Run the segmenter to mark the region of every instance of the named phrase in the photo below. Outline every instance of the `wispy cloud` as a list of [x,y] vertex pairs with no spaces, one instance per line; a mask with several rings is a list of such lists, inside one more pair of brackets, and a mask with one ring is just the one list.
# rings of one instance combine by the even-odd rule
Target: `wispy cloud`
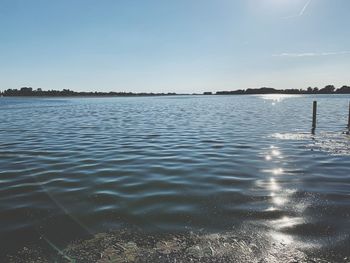
[[275,54],[272,56],[277,57],[313,57],[326,56],[343,55],[350,54],[350,51],[341,51],[337,52],[325,52],[317,53],[313,52],[301,53],[287,53]]
[[300,14],[289,16],[283,18],[286,19],[287,19],[299,17],[303,16],[305,12],[309,6],[312,1],[313,0],[308,0],[302,8],[299,13]]

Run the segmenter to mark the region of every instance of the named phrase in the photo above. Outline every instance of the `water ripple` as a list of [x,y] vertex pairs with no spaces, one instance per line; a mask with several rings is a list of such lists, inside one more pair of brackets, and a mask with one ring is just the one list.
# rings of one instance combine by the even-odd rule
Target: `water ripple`
[[349,239],[350,227],[350,172],[349,137],[341,132],[345,129],[342,122],[346,119],[347,96],[330,98],[320,96],[320,122],[316,135],[309,134],[310,108],[313,98],[306,96],[295,96],[279,99],[261,96],[226,96],[166,98],[44,99],[1,99],[0,110],[0,233],[2,237],[1,247],[7,251],[29,243],[39,243],[43,234],[60,245],[85,234],[125,225],[136,226],[149,231],[200,229],[224,231],[251,224],[273,240],[294,242],[304,248],[310,243],[328,247],[331,240],[336,245]]

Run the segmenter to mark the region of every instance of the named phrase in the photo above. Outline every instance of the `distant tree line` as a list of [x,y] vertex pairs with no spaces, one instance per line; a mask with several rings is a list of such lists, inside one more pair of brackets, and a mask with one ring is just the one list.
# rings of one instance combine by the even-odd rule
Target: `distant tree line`
[[[228,91],[218,91],[214,94],[219,95],[238,95],[261,94],[350,94],[350,86],[345,86],[345,85],[337,89],[334,85],[328,85],[323,88],[320,89],[316,87],[315,88],[309,87],[305,90],[306,89],[277,89],[265,87],[260,88],[256,89],[252,89]],[[212,93],[208,92],[203,93],[206,95],[212,95]]]
[[62,91],[56,90],[43,90],[39,88],[35,90],[30,87],[23,87],[19,89],[8,89],[0,93],[3,96],[39,96],[37,97],[44,96],[64,97],[73,96],[163,96],[178,95],[175,93],[143,93],[121,92],[77,92],[67,89],[63,89]]
[[[19,89],[8,89],[0,93],[1,96],[45,96],[55,97],[90,96],[119,96],[123,97],[130,96],[160,96],[183,95],[187,94],[167,93],[144,93],[122,92],[76,92],[68,89],[58,90],[43,90],[39,88],[35,90],[30,87],[23,87]],[[203,95],[241,95],[264,94],[350,94],[350,86],[343,86],[337,89],[334,85],[328,85],[323,88],[319,89],[316,86],[315,88],[309,87],[306,89],[277,89],[265,87],[254,89],[249,89],[243,90],[243,89],[231,91],[218,91],[214,93],[210,92],[204,92]]]

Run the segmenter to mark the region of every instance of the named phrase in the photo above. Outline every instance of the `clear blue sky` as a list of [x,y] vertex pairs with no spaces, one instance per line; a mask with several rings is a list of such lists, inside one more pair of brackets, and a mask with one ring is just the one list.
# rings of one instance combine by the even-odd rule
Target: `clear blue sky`
[[122,0],[61,0],[57,1],[39,0],[0,0],[0,90],[25,86],[46,89],[71,89],[79,91],[98,91],[195,92],[242,89],[266,86],[277,88],[305,88],[309,86],[339,85],[350,84],[350,0],[344,0]]

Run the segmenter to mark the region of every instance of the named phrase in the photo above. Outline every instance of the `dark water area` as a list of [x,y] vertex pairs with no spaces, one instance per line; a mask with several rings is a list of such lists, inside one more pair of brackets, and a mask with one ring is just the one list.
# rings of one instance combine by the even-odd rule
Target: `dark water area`
[[[109,230],[133,227],[152,233],[198,231],[217,233],[239,229],[251,230],[253,235],[261,234],[272,242],[284,244],[305,251],[319,249],[336,254],[343,258],[350,257],[350,137],[345,135],[350,95],[289,96],[267,95],[263,96],[194,96],[115,98],[0,98],[0,258],[25,246],[35,245],[61,248],[73,240]],[[318,126],[315,135],[310,135],[313,99],[318,100]]]

